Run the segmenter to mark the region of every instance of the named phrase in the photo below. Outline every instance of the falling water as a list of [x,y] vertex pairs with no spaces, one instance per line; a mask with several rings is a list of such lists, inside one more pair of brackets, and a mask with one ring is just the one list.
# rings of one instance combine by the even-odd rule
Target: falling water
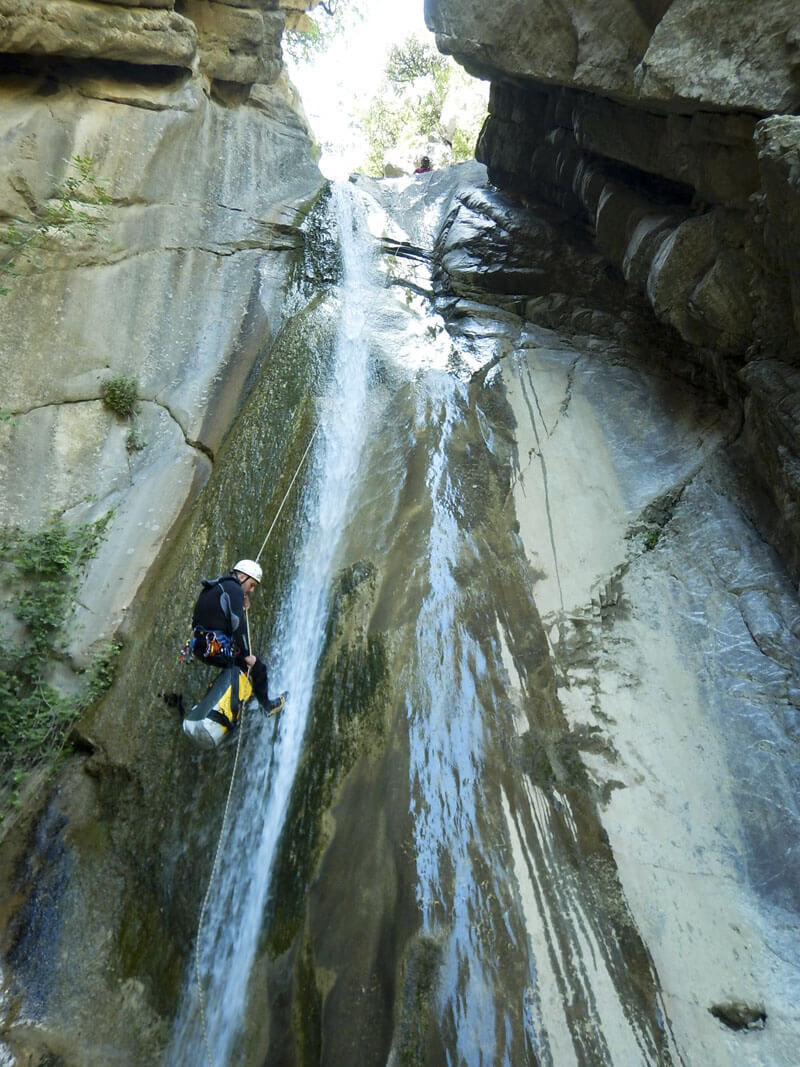
[[[492,531],[505,494],[491,421],[475,396],[473,372],[493,359],[493,343],[449,338],[439,327],[424,295],[431,287],[424,256],[408,265],[382,263],[393,284],[379,286],[367,225],[390,226],[377,207],[346,186],[333,189],[343,264],[337,344],[308,477],[294,576],[277,627],[271,658],[274,690],[289,688],[290,703],[278,721],[259,725],[248,738],[248,756],[233,799],[237,817],[227,829],[199,948],[207,1040],[214,1065],[242,1062],[253,966],[272,887],[273,868],[303,747],[328,621],[331,588],[342,568],[362,560],[378,561],[384,608],[383,626],[393,639],[397,707],[406,709],[416,915],[412,941],[435,965],[429,993],[435,1028],[452,1064],[607,1063],[673,1063],[662,1036],[657,988],[646,954],[629,935],[621,905],[605,913],[585,885],[575,857],[585,851],[600,865],[606,861],[591,812],[573,813],[570,791],[541,790],[523,773],[506,775],[506,762],[533,728],[564,730],[539,694],[538,660],[529,662],[530,633],[538,624],[528,578],[503,519]],[[166,1062],[171,1067],[207,1060],[197,985],[192,967]],[[347,844],[345,861],[376,830],[365,813]],[[332,1028],[345,1049],[353,1020],[337,1018]],[[393,1033],[390,1063],[403,1054],[403,1026]],[[343,973],[360,973],[358,953],[341,964]],[[416,271],[399,286],[397,271]],[[335,899],[336,878],[326,890]]]
[[[236,797],[237,818],[228,826],[198,950],[204,988],[205,1026],[211,1058],[217,1067],[233,1062],[235,1044],[247,1006],[248,984],[269,891],[272,869],[304,737],[318,660],[323,646],[329,589],[337,564],[337,552],[366,433],[368,358],[364,329],[371,279],[371,244],[356,197],[345,184],[333,186],[332,207],[337,220],[342,259],[342,308],[332,371],[320,416],[320,428],[312,457],[301,547],[292,586],[278,621],[275,647],[271,657],[271,690],[289,689],[290,699],[273,735],[269,724],[247,741],[251,749]],[[207,1059],[193,966],[166,1060],[170,1065],[198,1064]]]
[[[479,955],[475,927],[484,908],[479,880],[476,876],[471,851],[481,847],[476,812],[479,801],[483,742],[482,711],[475,681],[486,671],[482,650],[458,622],[456,610],[460,594],[455,575],[460,538],[459,520],[462,504],[447,468],[447,449],[452,428],[464,407],[463,386],[457,380],[441,374],[428,377],[429,400],[441,434],[432,454],[427,483],[433,507],[428,576],[430,588],[419,616],[409,702],[410,761],[418,877],[417,895],[427,933],[437,935],[437,917],[447,912],[448,927],[441,983],[444,998],[456,1024],[458,1062],[479,1063],[483,1052],[487,1062],[497,1062],[494,1005],[490,978]],[[452,878],[453,890],[443,884],[443,865]]]

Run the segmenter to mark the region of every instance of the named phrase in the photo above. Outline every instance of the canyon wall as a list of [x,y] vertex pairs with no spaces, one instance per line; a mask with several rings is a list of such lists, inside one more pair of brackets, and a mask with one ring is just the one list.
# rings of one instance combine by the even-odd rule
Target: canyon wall
[[[56,511],[75,523],[112,513],[107,536],[82,588],[70,653],[76,667],[106,635],[129,630],[113,689],[77,723],[57,775],[5,833],[0,860],[0,1061],[92,1065],[202,1062],[205,1034],[198,1003],[233,1032],[227,1063],[304,1063],[792,1063],[797,1042],[797,598],[780,562],[752,525],[779,547],[797,582],[797,47],[788,4],[762,4],[757,19],[690,2],[510,4],[427,3],[440,46],[492,83],[492,112],[478,145],[495,188],[480,166],[356,188],[384,204],[383,256],[369,285],[346,293],[306,125],[279,61],[281,9],[272,2],[0,0],[1,185],[4,218],[25,228],[58,200],[70,160],[89,157],[112,197],[98,230],[48,241],[37,265],[20,261],[0,301],[2,521],[36,529]],[[323,438],[365,423],[346,521],[316,521],[310,507],[324,479],[312,455],[264,556],[265,578],[254,613],[254,645],[268,652],[272,682],[293,694],[279,719],[246,718],[239,747],[195,753],[180,732],[180,697],[195,700],[206,680],[176,660],[199,579],[263,538],[320,422]],[[319,659],[294,654],[286,619],[306,619],[291,591],[308,530],[339,545],[314,593],[324,601]],[[103,381],[121,373],[138,378],[142,448],[127,449],[130,426],[102,405]],[[363,378],[331,376],[340,319],[365,346]],[[225,985],[247,944],[247,1011]],[[358,416],[342,419],[335,404],[364,387]],[[269,864],[260,844],[282,796]],[[293,657],[314,682],[304,704]],[[255,885],[255,926],[239,921]]]
[[659,319],[688,344],[697,371],[743,410],[742,461],[761,492],[758,525],[781,552],[796,580],[800,572],[800,438],[800,32],[793,0],[770,0],[755,7],[685,0],[565,0],[556,4],[503,2],[491,7],[462,0],[425,0],[426,20],[440,47],[478,76],[492,80],[490,111],[476,149],[493,183],[518,195],[552,202],[587,228],[599,249]]
[[[0,5],[0,239],[11,227],[26,236],[60,200],[75,159],[91,159],[92,175],[111,196],[106,208],[81,202],[83,186],[77,192],[77,209],[98,219],[96,235],[84,224],[49,234],[33,261],[17,255],[6,295],[0,297],[0,377],[4,418],[0,425],[0,494],[3,522],[34,530],[56,513],[77,524],[113,512],[104,541],[83,582],[69,646],[73,665],[84,665],[92,649],[124,629],[130,604],[182,512],[208,477],[216,451],[241,403],[250,378],[279,323],[286,277],[298,247],[297,218],[322,187],[307,124],[280,58],[285,14],[277,0],[251,0],[235,4],[205,0],[143,0],[142,4],[52,0],[1,0]],[[101,403],[102,383],[119,375],[137,379],[140,410],[133,429]]]
[[[204,534],[185,582],[193,591],[200,573],[226,566],[262,535],[262,510],[252,511],[254,485],[243,468],[258,467],[264,455],[234,430],[227,467],[221,447],[254,384],[279,372],[267,363],[270,344],[282,324],[285,291],[302,243],[301,220],[324,186],[306,119],[280,58],[283,26],[313,4],[272,0],[146,0],[114,3],[74,0],[1,0],[0,19],[0,263],[14,268],[0,279],[0,525],[31,534],[61,516],[71,528],[109,516],[104,540],[81,580],[64,650],[39,663],[41,681],[68,695],[85,684],[85,668],[113,637],[135,649],[144,618],[132,625],[134,603],[147,603],[146,583],[162,585],[171,606],[177,594],[175,570],[156,582],[187,513],[222,462],[223,504],[211,494],[209,508],[236,516],[220,543]],[[141,924],[156,920],[152,938],[172,953],[142,837],[129,837],[118,820],[126,810],[141,832],[152,823],[141,815],[156,793],[164,810],[172,769],[158,780],[152,766],[176,753],[158,742],[166,707],[157,696],[152,734],[140,732],[146,693],[135,698],[129,686],[124,703],[133,717],[120,729],[110,714],[70,735],[57,776],[46,783],[40,771],[23,779],[15,806],[4,796],[0,869],[2,1062],[151,1062],[158,1018],[142,1006],[140,980],[117,966],[123,940],[138,960],[145,944]],[[136,379],[139,409],[133,420],[116,416],[102,400],[104,382],[122,377]],[[259,400],[260,415],[286,445],[295,409],[271,387]],[[182,603],[161,649],[172,670],[185,635],[186,608]],[[10,643],[25,638],[6,587],[0,613]],[[80,917],[62,970],[51,948],[70,919]],[[9,1053],[5,1043],[12,1019],[26,1031]],[[71,221],[59,228],[46,222],[64,209],[69,190]],[[115,810],[98,818],[101,794]],[[95,204],[95,187],[106,189],[108,204]],[[8,990],[27,990],[23,1008]],[[80,179],[79,160],[88,165],[89,183]],[[157,890],[173,898],[169,878]]]

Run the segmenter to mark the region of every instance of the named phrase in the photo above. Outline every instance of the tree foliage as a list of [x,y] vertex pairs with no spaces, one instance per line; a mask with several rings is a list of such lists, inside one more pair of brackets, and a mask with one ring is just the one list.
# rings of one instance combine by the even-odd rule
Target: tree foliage
[[0,573],[11,615],[17,620],[17,626],[5,619],[6,634],[0,656],[0,834],[8,805],[15,806],[26,776],[32,769],[48,765],[59,754],[77,717],[108,688],[113,675],[112,664],[120,646],[106,646],[83,677],[79,690],[68,695],[52,684],[52,666],[65,658],[65,647],[79,579],[89,561],[95,556],[111,516],[110,512],[99,521],[70,527],[60,516],[34,532],[26,533],[16,527],[0,527]]
[[359,20],[363,18],[365,0],[321,0],[303,20],[303,28],[297,29],[287,28],[283,35],[282,44],[284,51],[297,63],[312,61],[315,55],[325,51],[334,39],[344,34]]
[[447,80],[448,65],[445,57],[436,51],[432,47],[415,36],[411,36],[404,42],[391,48],[387,61],[385,72],[386,79],[394,88],[396,93],[402,91],[402,86],[413,85],[418,78],[429,77],[434,78],[438,75],[440,80]]
[[485,101],[476,92],[475,83],[452,59],[441,54],[429,43],[414,36],[391,48],[386,64],[383,86],[359,120],[369,146],[365,167],[367,173],[377,177],[384,174],[388,158],[393,154],[413,159],[429,153],[429,145],[435,145],[438,165],[458,162],[472,157],[476,140],[485,112]]

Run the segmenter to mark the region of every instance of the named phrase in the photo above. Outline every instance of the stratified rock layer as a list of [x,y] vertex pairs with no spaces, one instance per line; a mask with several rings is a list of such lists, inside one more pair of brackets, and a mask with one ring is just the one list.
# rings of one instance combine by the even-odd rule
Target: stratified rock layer
[[69,0],[1,0],[0,5],[0,52],[36,55],[54,55],[79,58],[96,57],[133,63],[189,66],[196,51],[197,35],[191,22],[171,10],[156,10],[148,8],[171,8],[172,4],[147,5],[138,10],[127,7]]
[[425,0],[425,14],[429,27],[436,32],[438,46],[481,74],[495,78],[510,76],[584,89],[652,109],[672,111],[718,109],[762,112],[795,111],[800,105],[800,85],[796,77],[800,61],[800,41],[795,0],[765,0],[757,6],[732,5],[724,0],[561,0],[555,3],[544,0],[502,0],[488,8],[477,0]]
[[275,81],[281,69],[280,43],[285,18],[277,0],[137,0],[0,0],[0,53],[85,59],[92,58],[135,64],[167,66],[188,69],[196,67],[213,79],[244,84]]
[[800,576],[800,527],[798,521],[800,430],[791,413],[797,410],[796,369],[800,360],[800,40],[794,0],[775,0],[753,7],[687,0],[645,3],[568,0],[555,4],[502,1],[484,18],[483,5],[442,0],[426,0],[426,18],[441,49],[452,54],[470,70],[492,80],[490,111],[476,149],[494,183],[508,190],[556,203],[586,227],[602,252],[663,321],[696,349],[696,365],[735,403],[744,405],[751,469],[765,493],[761,522],[796,576]]

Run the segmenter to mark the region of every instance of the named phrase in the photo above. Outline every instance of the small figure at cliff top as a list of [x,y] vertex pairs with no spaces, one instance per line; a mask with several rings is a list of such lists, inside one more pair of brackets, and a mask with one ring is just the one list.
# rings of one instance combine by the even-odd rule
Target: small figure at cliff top
[[415,174],[432,172],[431,159],[427,156],[423,156],[418,167],[414,171]]
[[275,715],[285,706],[287,693],[275,699],[269,699],[267,667],[251,650],[246,615],[250,605],[250,595],[256,590],[262,579],[262,567],[254,560],[242,559],[226,574],[213,579],[202,579],[203,589],[195,604],[192,621],[193,633],[181,654],[182,660],[191,656],[210,666],[220,668],[221,674],[202,702],[194,707],[183,725],[184,732],[203,747],[215,747],[238,721],[240,704],[254,694],[263,711]]

